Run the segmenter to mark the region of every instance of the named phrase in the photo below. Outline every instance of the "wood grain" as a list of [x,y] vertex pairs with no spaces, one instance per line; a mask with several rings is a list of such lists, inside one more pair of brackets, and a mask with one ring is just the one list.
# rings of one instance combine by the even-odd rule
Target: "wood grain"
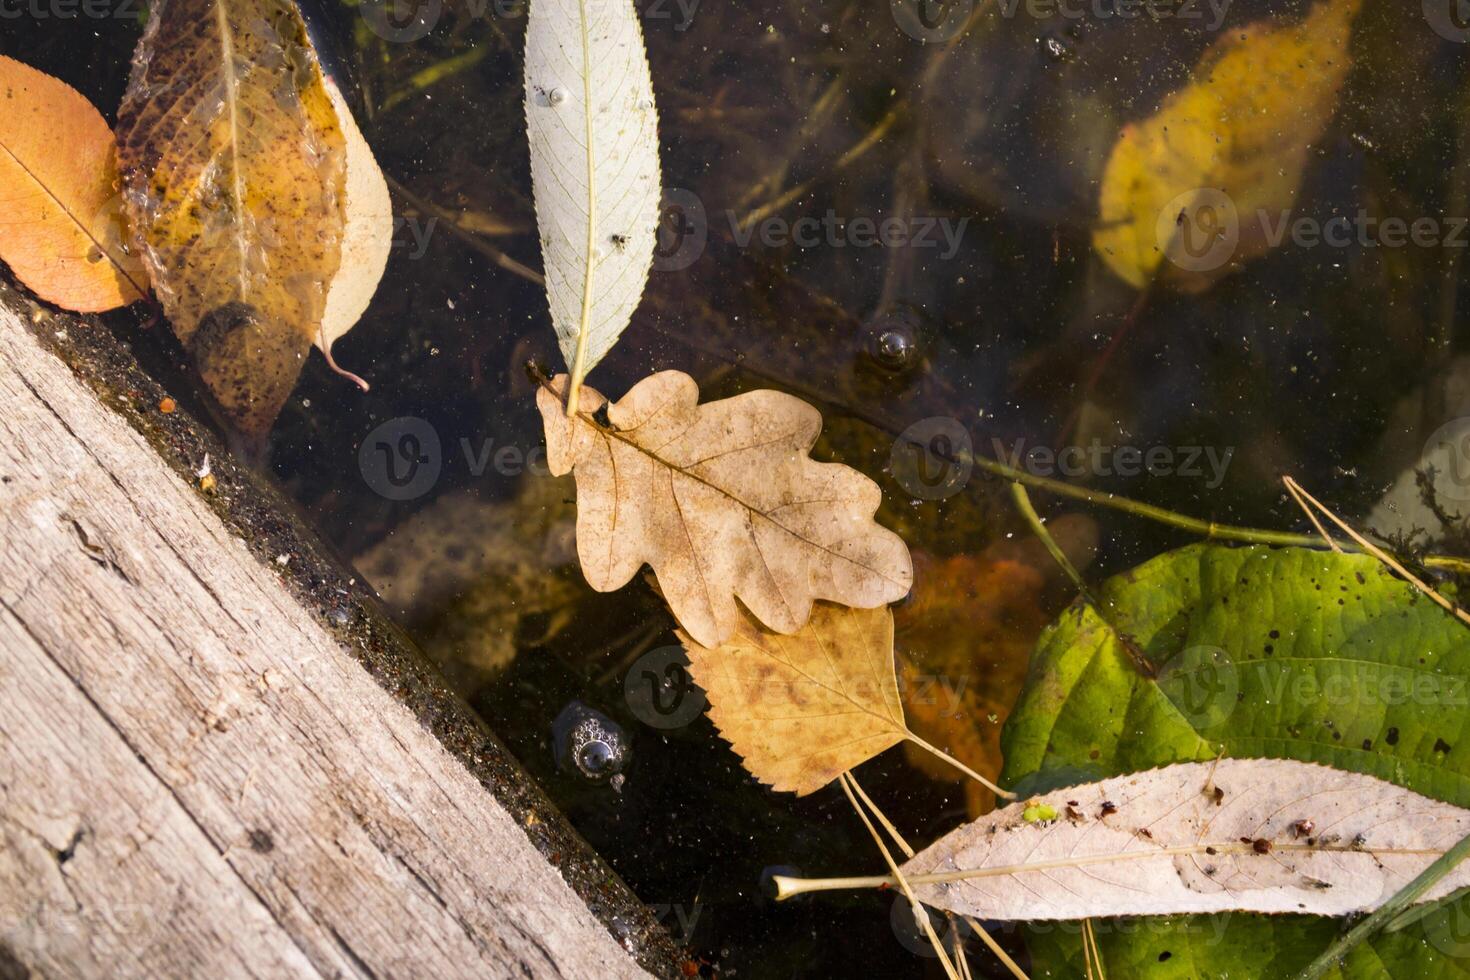
[[483,787],[306,612],[131,428],[101,404],[4,309],[0,309],[0,717],[0,974],[59,976],[631,977],[644,975]]

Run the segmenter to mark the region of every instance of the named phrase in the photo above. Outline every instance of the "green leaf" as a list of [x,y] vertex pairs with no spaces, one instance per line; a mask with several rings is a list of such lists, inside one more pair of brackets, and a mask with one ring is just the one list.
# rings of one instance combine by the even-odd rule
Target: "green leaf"
[[[1370,558],[1300,549],[1232,548],[1199,545],[1173,552],[1105,582],[1098,596],[1109,622],[1088,607],[1075,605],[1041,636],[1022,695],[1003,733],[1004,782],[1023,793],[1189,759],[1272,757],[1311,761],[1371,774],[1447,802],[1470,807],[1470,741],[1465,730],[1470,706],[1470,631]],[[1338,919],[1239,915],[1097,922],[1098,939],[1109,977],[1288,977],[1306,966],[1346,925]],[[1462,898],[1354,949],[1340,974],[1349,977],[1456,977],[1470,970],[1470,901]],[[1035,977],[1082,975],[1084,962],[1078,930],[1049,925],[1030,930]],[[1157,675],[1146,677],[1118,634],[1126,635]]]

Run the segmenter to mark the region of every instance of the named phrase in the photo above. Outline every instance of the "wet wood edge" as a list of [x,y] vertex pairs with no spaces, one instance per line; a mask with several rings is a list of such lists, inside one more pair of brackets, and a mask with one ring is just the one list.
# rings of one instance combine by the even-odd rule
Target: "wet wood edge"
[[[60,359],[91,394],[115,413],[152,448],[157,457],[272,576],[306,614],[358,662],[498,803],[605,929],[645,969],[659,976],[677,976],[684,958],[655,917],[577,833],[478,716],[445,685],[439,674],[379,607],[367,586],[344,568],[297,514],[294,505],[254,472],[232,459],[214,432],[181,407],[165,414],[158,407],[170,394],[140,369],[130,351],[101,322],[54,311],[11,287],[0,270],[0,317],[13,312],[34,342]],[[210,491],[202,489],[197,475],[207,454],[215,484]]]

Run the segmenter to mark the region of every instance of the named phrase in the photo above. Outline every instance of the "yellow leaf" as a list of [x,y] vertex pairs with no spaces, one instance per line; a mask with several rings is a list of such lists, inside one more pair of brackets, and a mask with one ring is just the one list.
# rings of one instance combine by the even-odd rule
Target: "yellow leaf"
[[169,0],[155,5],[139,47],[118,123],[119,160],[128,208],[154,287],[178,337],[192,353],[206,384],[232,422],[244,433],[257,436],[267,431],[295,383],[310,347],[320,334],[327,292],[341,264],[346,171],[346,141],[298,10],[287,0]]
[[1231,33],[1212,46],[1195,69],[1193,83],[1170,96],[1154,116],[1123,129],[1104,170],[1094,245],[1106,265],[1132,286],[1143,289],[1156,276],[1185,291],[1201,291],[1243,263],[1270,250],[1280,229],[1280,219],[1294,204],[1309,150],[1329,124],[1351,62],[1348,48],[1352,21],[1362,0],[1322,0],[1301,23],[1280,26],[1263,21]]
[[[789,634],[803,627],[817,598],[869,609],[903,597],[912,584],[912,561],[902,539],[873,521],[882,494],[874,482],[847,466],[813,461],[808,454],[821,429],[821,416],[811,405],[782,392],[759,390],[700,405],[695,381],[679,371],[664,371],[643,379],[616,404],[584,386],[580,412],[568,418],[562,403],[568,379],[563,374],[538,392],[552,475],[575,474],[578,500],[577,547],[584,575],[595,590],[610,591],[622,586],[646,563],[653,568],[662,592],[683,629],[699,643],[715,647],[735,633],[742,619],[736,599],[768,627]],[[605,407],[607,424],[597,421]]]
[[17,277],[42,299],[79,312],[101,312],[143,299],[147,280],[139,260],[124,250],[118,208],[116,159],[112,134],[102,116],[85,97],[64,82],[0,55],[0,255]]
[[893,616],[886,607],[864,611],[819,602],[805,627],[793,635],[774,634],[743,617],[735,635],[715,649],[705,648],[680,632],[690,660],[692,677],[707,694],[711,719],[753,775],[776,789],[806,795],[895,744],[912,737],[906,728],[897,685],[893,652]]

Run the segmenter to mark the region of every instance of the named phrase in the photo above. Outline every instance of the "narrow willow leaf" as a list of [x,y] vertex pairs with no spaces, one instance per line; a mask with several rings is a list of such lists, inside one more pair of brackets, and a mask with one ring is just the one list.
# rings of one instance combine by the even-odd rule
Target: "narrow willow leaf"
[[142,299],[148,278],[139,260],[125,250],[116,189],[117,172],[113,136],[101,114],[83,95],[59,80],[0,55],[0,257],[23,283],[42,299],[79,312],[101,312]]
[[[952,912],[997,920],[1049,920],[1238,911],[1339,916],[1376,909],[1470,832],[1470,811],[1432,799],[1370,776],[1292,760],[1226,759],[1215,762],[1185,763],[1066,788],[1001,808],[948,834],[910,860],[901,869],[923,903]],[[780,881],[782,894],[883,883],[883,878]],[[1470,867],[1461,865],[1416,899],[1431,902],[1470,885]]]
[[367,308],[381,279],[391,251],[393,230],[392,204],[385,178],[337,86],[328,78],[326,86],[345,139],[346,171],[344,194],[345,228],[339,269],[331,283],[319,332],[315,344],[335,371],[350,378],[367,391],[367,384],[355,375],[338,368],[332,354],[332,345],[355,326]]
[[249,435],[263,434],[271,425],[321,329],[329,285],[340,267],[344,226],[346,141],[298,10],[287,0],[165,0],[153,6],[147,30],[139,43],[117,130],[125,197],[153,284],[176,333],[193,355],[208,386],[232,422]]
[[660,194],[656,109],[642,33],[632,0],[533,0],[528,15],[525,57],[526,112],[534,193],[552,321],[571,376],[567,414],[574,414],[583,377],[607,354],[627,326],[644,290],[654,249]]
[[[599,592],[620,588],[647,562],[682,628],[700,644],[714,648],[734,634],[741,620],[737,597],[766,627],[789,634],[805,625],[817,598],[869,609],[903,597],[912,584],[912,562],[902,539],[873,521],[882,493],[871,480],[847,466],[813,461],[808,454],[821,429],[821,415],[807,403],[782,392],[759,390],[700,405],[695,380],[678,371],[664,371],[645,378],[615,404],[588,387],[580,413],[568,418],[562,407],[568,379],[560,375],[538,393],[553,476],[573,472],[577,483],[577,548],[585,578]],[[596,421],[605,406],[608,426]]]

